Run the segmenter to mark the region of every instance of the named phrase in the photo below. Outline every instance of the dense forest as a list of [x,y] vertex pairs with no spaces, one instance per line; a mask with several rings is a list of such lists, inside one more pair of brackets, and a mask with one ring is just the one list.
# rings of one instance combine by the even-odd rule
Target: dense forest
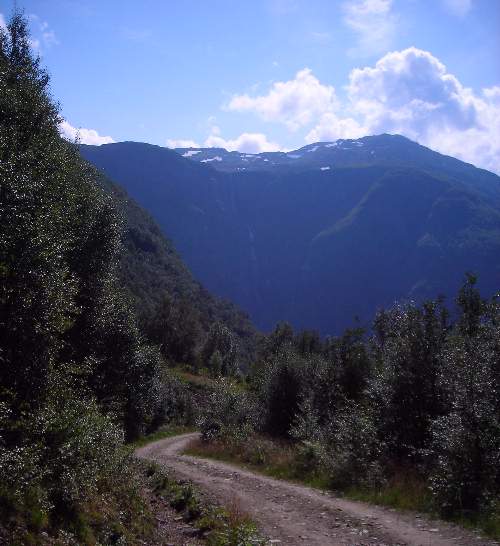
[[[78,146],[59,137],[59,111],[50,94],[48,76],[31,50],[26,19],[20,14],[13,15],[6,32],[0,29],[0,278],[0,465],[2,477],[0,488],[1,524],[13,541],[17,528],[31,530],[69,528],[84,541],[82,517],[92,501],[115,507],[137,497],[129,452],[122,446],[157,427],[183,408],[180,387],[167,372],[167,363],[188,362],[201,369],[215,359],[222,361],[220,372],[236,374],[253,350],[255,333],[247,318],[230,304],[214,299],[195,281],[150,217],[80,157]],[[115,531],[103,529],[100,539],[106,541]],[[21,536],[19,543],[29,543],[29,535]]]
[[498,534],[500,482],[500,303],[498,298],[483,301],[475,286],[476,278],[469,274],[457,297],[457,308],[452,314],[440,300],[423,303],[399,305],[377,314],[369,334],[358,328],[348,330],[340,337],[322,340],[316,332],[305,331],[295,334],[289,324],[282,323],[265,339],[258,362],[249,377],[249,390],[243,395],[223,381],[219,384],[201,421],[203,435],[207,442],[222,442],[222,448],[244,462],[265,466],[271,464],[273,451],[264,438],[293,440],[295,456],[285,462],[285,474],[293,478],[318,480],[321,485],[338,490],[364,492],[382,491],[391,482],[405,488],[418,486],[418,507],[433,510],[447,517],[485,518]]
[[[324,338],[310,329],[296,333],[288,323],[281,323],[267,337],[257,333],[244,313],[231,304],[212,297],[194,278],[152,218],[120,189],[81,157],[78,144],[65,141],[59,134],[60,113],[50,93],[48,75],[32,51],[25,17],[16,13],[0,36],[0,473],[0,543],[39,545],[41,532],[62,544],[140,544],[144,514],[135,461],[127,444],[170,423],[195,424],[201,429],[204,445],[219,445],[229,453],[235,446],[253,462],[266,461],[268,444],[284,442],[294,447],[296,473],[323,476],[325,485],[343,492],[355,487],[365,491],[381,490],[397,473],[412,475],[431,497],[432,509],[448,517],[466,516],[498,524],[500,485],[500,304],[497,298],[482,300],[473,275],[468,275],[456,299],[457,307],[449,311],[441,300],[400,305],[378,313],[369,329],[354,328],[337,337]],[[210,380],[201,398],[173,376],[180,367]]]

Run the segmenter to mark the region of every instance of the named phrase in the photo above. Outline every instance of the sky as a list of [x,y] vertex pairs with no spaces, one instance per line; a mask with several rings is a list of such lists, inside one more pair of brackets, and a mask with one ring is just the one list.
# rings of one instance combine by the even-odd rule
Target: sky
[[[500,174],[500,0],[190,0],[17,0],[17,4],[29,18],[33,45],[51,75],[51,92],[61,105],[63,135],[91,144],[130,140],[172,147],[214,146],[251,153],[295,149],[309,143],[384,133],[399,133],[432,148]],[[4,26],[13,10],[13,0],[0,0],[0,26]]]

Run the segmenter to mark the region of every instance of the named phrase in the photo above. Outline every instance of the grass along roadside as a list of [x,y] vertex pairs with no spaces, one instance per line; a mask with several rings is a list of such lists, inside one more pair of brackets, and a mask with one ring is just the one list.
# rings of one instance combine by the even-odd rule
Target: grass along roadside
[[144,463],[145,472],[153,492],[168,502],[171,507],[179,513],[179,518],[193,527],[193,533],[200,538],[209,546],[264,546],[268,542],[260,536],[256,526],[250,518],[236,505],[225,507],[216,506],[189,482],[176,480],[160,466],[154,463]]
[[[190,366],[177,365],[169,368],[170,373],[178,380],[182,383],[191,387],[197,390],[207,391],[211,392],[218,382],[218,378],[210,374],[208,369],[204,368],[195,372]],[[248,384],[240,378],[226,377],[225,379],[230,383],[232,387],[239,391],[248,391]]]
[[128,445],[134,450],[149,444],[156,441],[175,436],[196,431],[196,428],[192,426],[178,425],[168,425],[170,426],[163,427],[152,433],[141,437],[136,440]]
[[[270,477],[299,483],[320,489],[334,491],[338,494],[347,498],[397,509],[403,511],[413,511],[426,513],[434,517],[439,517],[432,502],[432,497],[428,488],[423,480],[410,472],[395,472],[383,487],[375,489],[353,487],[340,491],[331,487],[331,477],[325,472],[318,471],[312,454],[291,442],[273,440],[257,435],[245,442],[221,441],[204,442],[200,439],[193,440],[183,453],[197,457],[207,458],[238,465],[246,469],[260,473]],[[500,539],[500,505],[489,515],[469,515],[448,520],[467,528],[479,530],[494,539]]]

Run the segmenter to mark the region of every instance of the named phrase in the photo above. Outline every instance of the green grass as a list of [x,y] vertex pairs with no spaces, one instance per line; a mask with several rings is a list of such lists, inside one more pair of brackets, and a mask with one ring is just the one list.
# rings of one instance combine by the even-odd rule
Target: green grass
[[[395,472],[390,480],[383,487],[372,489],[353,487],[341,491],[331,488],[331,477],[317,470],[300,456],[300,452],[293,443],[274,440],[257,436],[244,443],[239,443],[216,441],[208,443],[198,440],[193,441],[184,453],[192,456],[209,458],[233,464],[278,479],[295,482],[323,490],[331,490],[349,499],[390,507],[402,511],[414,511],[426,513],[434,517],[438,516],[431,494],[423,479],[409,472]],[[448,520],[470,529],[479,530],[491,538],[500,539],[500,506],[490,514],[450,518]]]
[[383,487],[375,489],[370,489],[355,487],[348,489],[342,493],[350,499],[394,508],[404,511],[414,511],[425,512],[436,516],[431,494],[424,481],[410,474],[406,475],[396,475],[390,480]]
[[241,509],[238,505],[234,504],[228,507],[216,506],[205,498],[201,494],[191,483],[181,482],[173,479],[157,465],[152,463],[147,465],[146,472],[155,493],[169,502],[170,506],[180,514],[185,522],[190,523],[200,530],[208,546],[263,546],[266,542],[259,534],[254,523]]
[[134,449],[142,447],[156,441],[167,438],[195,431],[196,429],[192,427],[181,425],[173,425],[168,427],[159,429],[159,430],[145,436],[143,436],[133,442],[128,445]]
[[500,504],[497,503],[497,507],[490,514],[484,515],[479,515],[475,517],[467,516],[469,517],[461,517],[451,518],[452,521],[466,528],[475,530],[480,529],[486,535],[494,539],[500,540]]
[[295,482],[325,490],[329,489],[330,483],[329,477],[324,473],[320,473],[316,471],[306,471],[298,460],[295,446],[290,442],[283,441],[277,442],[266,438],[258,437],[245,444],[229,444],[221,442],[206,443],[201,440],[194,440],[184,452],[189,455],[214,459],[224,462],[235,464],[246,469],[254,471],[276,479]]
[[[204,368],[195,373],[191,367],[178,365],[169,368],[169,370],[175,378],[184,384],[189,386],[198,391],[212,391],[217,383],[217,379],[210,375],[208,370]],[[245,381],[234,378],[226,378],[236,390],[241,392],[248,391],[249,385]]]
[[210,377],[206,374],[196,374],[180,366],[169,368],[169,371],[180,381],[185,384],[188,384],[196,388],[206,389],[207,388],[209,389],[213,387],[214,383],[214,379]]

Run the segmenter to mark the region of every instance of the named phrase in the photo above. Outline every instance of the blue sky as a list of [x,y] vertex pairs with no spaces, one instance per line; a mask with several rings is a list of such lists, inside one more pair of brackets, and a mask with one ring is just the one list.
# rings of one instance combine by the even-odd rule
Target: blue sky
[[[78,127],[82,141],[94,143],[133,140],[163,145],[217,145],[249,152],[296,148],[315,140],[332,140],[386,132],[400,132],[424,144],[498,172],[500,166],[500,2],[495,0],[253,0],[133,1],[123,0],[18,0],[18,4],[30,18],[33,41],[51,75],[53,92],[67,121],[62,130],[70,137]],[[7,20],[13,1],[0,0],[0,12]]]

